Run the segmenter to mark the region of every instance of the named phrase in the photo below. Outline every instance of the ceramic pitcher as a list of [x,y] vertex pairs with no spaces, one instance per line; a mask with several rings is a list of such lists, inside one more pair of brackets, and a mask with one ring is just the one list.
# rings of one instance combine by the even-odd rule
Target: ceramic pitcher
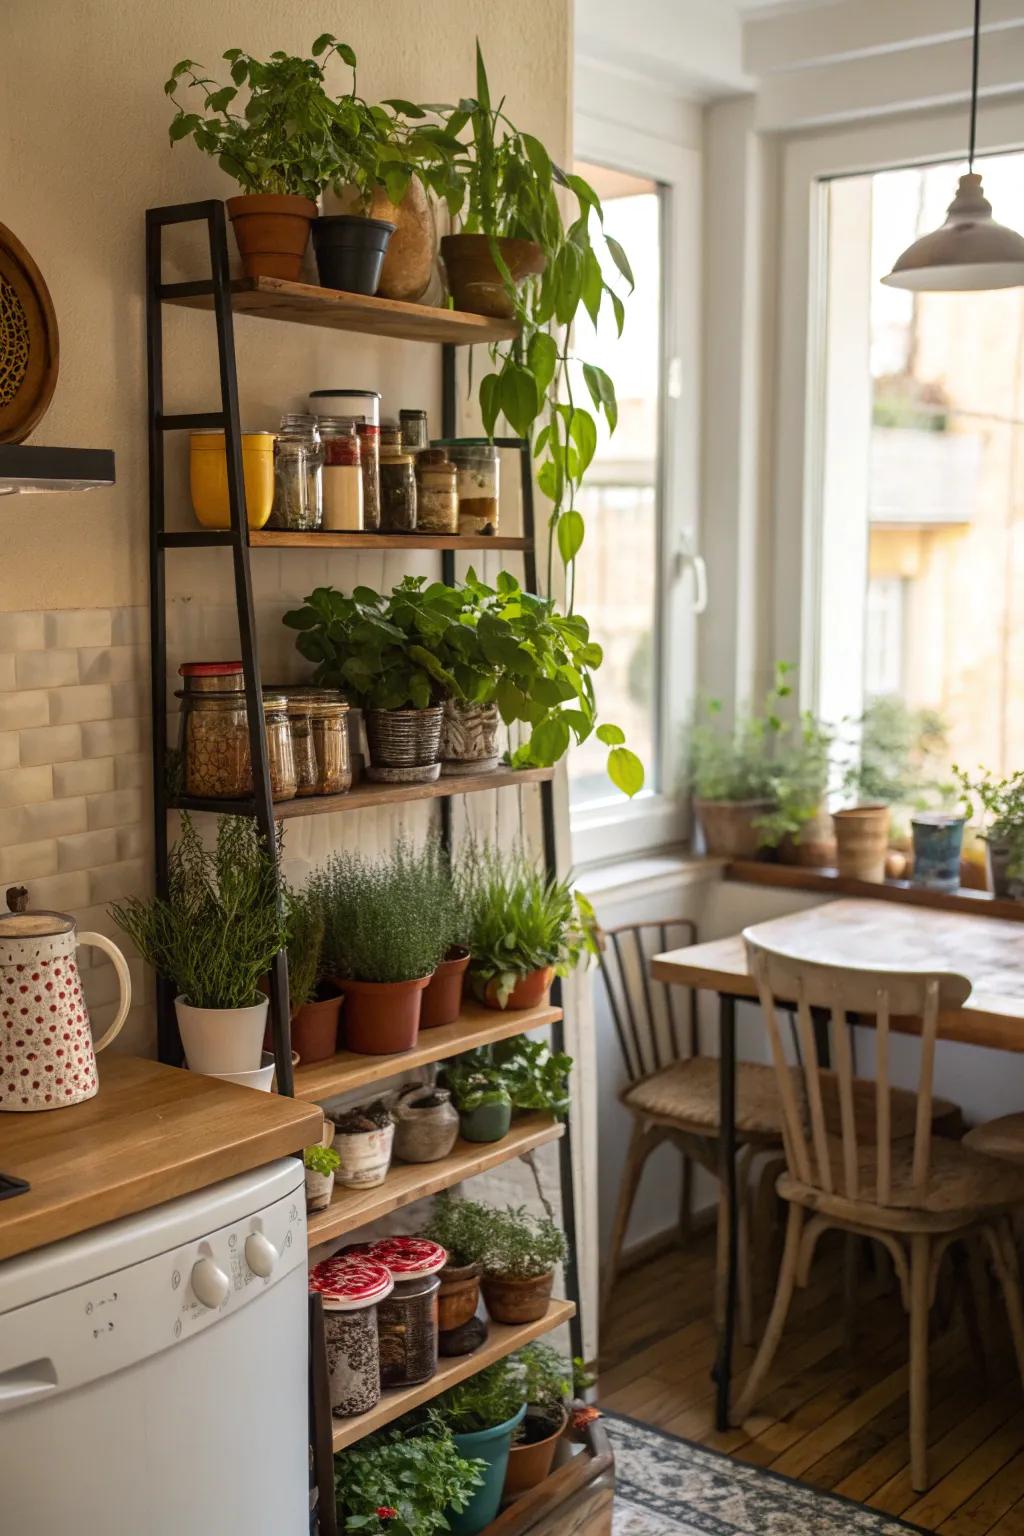
[[[119,949],[104,935],[77,932],[73,917],[52,911],[11,912],[0,916],[0,1111],[39,1111],[69,1106],[94,1096],[99,1088],[95,1053],[113,1041],[125,1022],[131,1002],[131,985],[127,962]],[[80,944],[97,946],[108,954],[115,967],[121,992],[114,1023],[94,1044],[75,956]]]

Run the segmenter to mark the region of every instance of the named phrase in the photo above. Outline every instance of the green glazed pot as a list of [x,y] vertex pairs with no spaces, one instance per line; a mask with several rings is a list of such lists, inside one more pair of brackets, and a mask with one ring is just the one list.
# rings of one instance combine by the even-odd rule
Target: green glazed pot
[[496,1103],[485,1103],[470,1111],[460,1113],[460,1128],[463,1139],[476,1143],[496,1142],[508,1134],[511,1122],[511,1105]]
[[513,1433],[524,1418],[527,1406],[525,1402],[515,1416],[504,1423],[482,1431],[454,1435],[454,1441],[460,1455],[468,1459],[478,1459],[485,1462],[484,1481],[476,1490],[466,1508],[460,1514],[448,1509],[446,1515],[452,1536],[478,1536],[497,1516],[506,1476]]

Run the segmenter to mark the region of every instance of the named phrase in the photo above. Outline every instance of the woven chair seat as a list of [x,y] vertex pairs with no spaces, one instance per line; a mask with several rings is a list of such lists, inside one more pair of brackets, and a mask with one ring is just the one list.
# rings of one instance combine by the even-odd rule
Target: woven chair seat
[[[882,1210],[918,1212],[941,1217],[956,1216],[958,1220],[973,1221],[985,1213],[1024,1203],[1024,1168],[989,1158],[945,1137],[931,1139],[930,1170],[923,1187],[915,1188],[912,1177],[913,1143],[905,1140],[893,1146],[890,1195]],[[832,1171],[833,1195],[811,1187],[784,1173],[777,1184],[779,1195],[825,1213],[848,1205],[851,1198],[846,1192],[841,1140],[828,1137],[829,1162]],[[880,1207],[877,1194],[876,1148],[867,1145],[858,1147],[857,1167],[858,1189],[856,1200],[875,1214],[867,1220],[875,1225]]]

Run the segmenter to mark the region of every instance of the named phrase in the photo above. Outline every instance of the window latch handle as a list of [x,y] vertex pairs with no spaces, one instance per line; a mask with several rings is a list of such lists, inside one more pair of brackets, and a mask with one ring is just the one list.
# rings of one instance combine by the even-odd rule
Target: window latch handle
[[694,550],[690,533],[685,531],[681,536],[675,557],[675,579],[681,578],[687,569],[692,570],[694,582],[694,593],[691,612],[695,615],[701,615],[706,611],[708,603],[708,591],[706,563],[703,557]]

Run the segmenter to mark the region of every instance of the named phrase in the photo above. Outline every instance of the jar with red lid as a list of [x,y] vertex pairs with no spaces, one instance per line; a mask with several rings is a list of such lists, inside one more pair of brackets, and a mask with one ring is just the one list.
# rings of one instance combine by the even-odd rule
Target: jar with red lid
[[381,1387],[410,1387],[428,1380],[435,1374],[438,1362],[438,1296],[441,1270],[447,1261],[447,1252],[441,1245],[424,1238],[398,1236],[384,1239],[367,1247],[367,1256],[385,1265],[394,1280],[394,1290],[378,1307],[378,1334]]
[[364,493],[360,445],[355,422],[343,418],[321,417],[319,423],[324,452],[323,485],[323,529],[331,531],[361,531],[363,527]]
[[196,662],[182,663],[178,670],[183,680],[184,693],[244,691],[243,662],[233,661]]
[[378,1305],[390,1295],[395,1284],[386,1265],[363,1254],[352,1253],[334,1257],[315,1266],[309,1273],[309,1289],[321,1294],[324,1316],[325,1341],[332,1413],[340,1417],[349,1417],[370,1411],[380,1399],[381,1389],[378,1338]]

